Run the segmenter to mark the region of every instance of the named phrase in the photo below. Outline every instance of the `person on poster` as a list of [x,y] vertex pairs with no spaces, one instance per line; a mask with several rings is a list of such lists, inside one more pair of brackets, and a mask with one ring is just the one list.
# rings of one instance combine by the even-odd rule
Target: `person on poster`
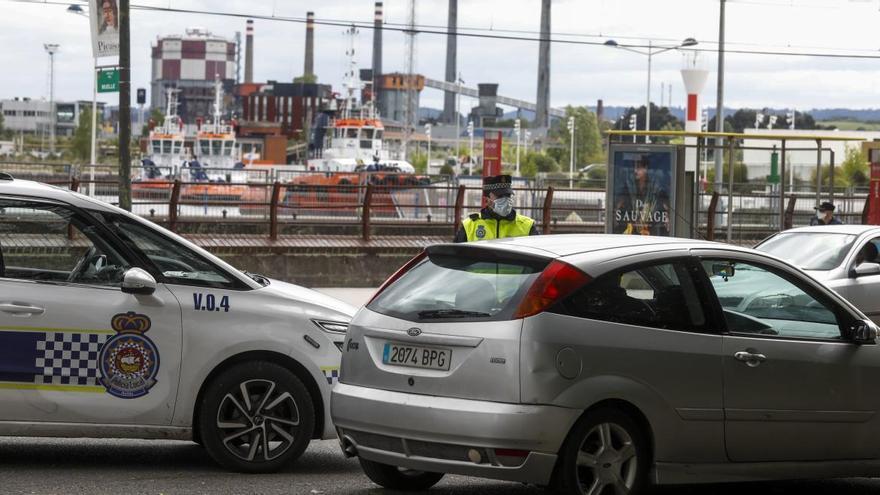
[[650,170],[650,154],[639,154],[635,157],[632,175],[626,175],[622,183],[616,186],[616,200],[613,223],[613,233],[632,235],[643,235],[666,236],[670,235],[670,215],[669,192],[664,186],[661,176],[662,170]]
[[101,15],[98,30],[98,35],[116,35],[118,32],[118,9],[116,0],[100,0],[101,10]]

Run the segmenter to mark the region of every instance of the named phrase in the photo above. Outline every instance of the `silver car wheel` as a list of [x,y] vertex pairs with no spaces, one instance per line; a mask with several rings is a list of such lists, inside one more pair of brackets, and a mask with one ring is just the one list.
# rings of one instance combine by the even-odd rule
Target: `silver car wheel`
[[261,460],[272,460],[284,454],[294,443],[300,423],[299,409],[292,395],[287,391],[277,391],[275,382],[263,379],[255,379],[241,382],[238,389],[226,394],[221,401],[217,412],[216,427],[223,432],[222,442],[228,451],[240,459],[248,461]]
[[629,494],[636,483],[638,471],[638,460],[633,439],[625,429],[615,423],[601,423],[590,429],[579,447],[576,464],[577,481],[582,493],[586,495]]

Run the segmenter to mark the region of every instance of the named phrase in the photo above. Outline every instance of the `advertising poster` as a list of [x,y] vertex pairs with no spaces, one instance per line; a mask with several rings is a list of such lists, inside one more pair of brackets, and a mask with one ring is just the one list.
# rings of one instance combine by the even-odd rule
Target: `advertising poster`
[[615,234],[666,236],[675,235],[674,230],[675,221],[674,216],[676,173],[675,150],[669,147],[643,147],[615,149],[611,157],[611,171],[609,175],[608,200],[608,231]]
[[119,21],[118,0],[89,0],[89,10],[93,48],[93,54],[94,58],[119,56]]

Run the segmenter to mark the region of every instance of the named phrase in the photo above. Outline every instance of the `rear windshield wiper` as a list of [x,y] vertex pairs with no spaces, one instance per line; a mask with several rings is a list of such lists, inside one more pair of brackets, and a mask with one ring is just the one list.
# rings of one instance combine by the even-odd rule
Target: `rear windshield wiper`
[[454,318],[481,317],[490,317],[491,314],[483,312],[473,311],[469,311],[454,309],[441,309],[437,310],[427,310],[418,312],[419,319],[431,319]]

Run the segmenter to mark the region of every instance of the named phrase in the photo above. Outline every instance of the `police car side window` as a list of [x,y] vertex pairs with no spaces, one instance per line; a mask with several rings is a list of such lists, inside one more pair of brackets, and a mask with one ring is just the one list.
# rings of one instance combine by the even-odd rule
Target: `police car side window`
[[198,254],[143,224],[119,215],[105,215],[108,223],[131,249],[139,252],[151,262],[160,271],[167,282],[173,284],[230,289],[242,289],[246,287],[243,283],[226,273]]
[[3,199],[0,202],[0,249],[3,261],[1,277],[44,282],[84,284],[107,286],[120,286],[124,272],[130,265],[122,254],[112,245],[107,242],[95,226],[64,207],[56,204]]

